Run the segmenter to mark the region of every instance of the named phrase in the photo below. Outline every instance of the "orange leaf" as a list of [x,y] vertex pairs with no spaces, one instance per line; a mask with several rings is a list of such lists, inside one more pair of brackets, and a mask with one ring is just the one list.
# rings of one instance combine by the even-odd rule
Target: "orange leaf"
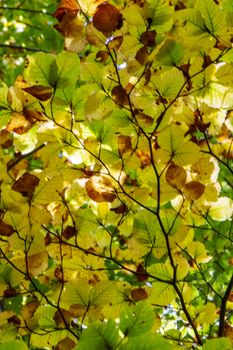
[[36,98],[41,101],[45,101],[49,99],[52,95],[53,91],[53,89],[49,87],[45,87],[40,85],[33,85],[35,86],[28,87],[21,89],[23,90]]
[[115,190],[110,180],[106,177],[102,176],[103,177],[97,176],[92,176],[91,179],[86,182],[85,186],[87,193],[90,198],[96,202],[113,202],[116,197]]
[[181,189],[185,184],[187,176],[186,171],[181,167],[174,164],[171,164],[167,169],[165,177],[167,182],[173,187],[177,189]]
[[99,5],[93,17],[93,24],[95,28],[105,34],[111,33],[112,32],[116,30],[122,17],[118,9],[112,5],[107,3],[104,3]]
[[205,186],[199,182],[195,181],[191,181],[185,185],[184,190],[185,197],[191,200],[196,200],[201,197],[204,192],[205,188]]

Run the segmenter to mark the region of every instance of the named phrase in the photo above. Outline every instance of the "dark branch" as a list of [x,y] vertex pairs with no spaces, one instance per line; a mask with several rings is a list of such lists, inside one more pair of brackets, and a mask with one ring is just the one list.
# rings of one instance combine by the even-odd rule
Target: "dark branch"
[[15,50],[21,50],[25,51],[38,52],[44,52],[48,53],[49,51],[38,48],[32,48],[24,46],[17,45],[7,44],[0,44],[0,47],[3,47]]
[[224,329],[225,319],[226,309],[226,305],[232,289],[233,287],[233,274],[230,280],[224,295],[222,299],[220,311],[219,323],[218,336],[220,337],[224,336]]
[[41,14],[51,16],[54,14],[49,12],[46,9],[38,10],[23,8],[18,7],[4,6],[0,6],[0,10],[9,10],[26,12],[33,13]]

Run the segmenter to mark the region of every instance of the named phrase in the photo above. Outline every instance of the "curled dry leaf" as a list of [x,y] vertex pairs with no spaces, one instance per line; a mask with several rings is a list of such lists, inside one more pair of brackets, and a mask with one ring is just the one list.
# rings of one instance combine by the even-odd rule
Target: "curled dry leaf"
[[86,183],[85,185],[86,191],[89,197],[96,202],[112,202],[115,200],[116,196],[115,190],[111,182],[107,177],[103,176],[92,176]]
[[32,174],[26,172],[24,175],[23,175],[13,184],[12,189],[13,190],[17,192],[19,192],[24,196],[26,196],[31,197],[34,191],[36,186],[38,186],[39,182],[40,181],[38,177]]
[[104,3],[99,5],[93,17],[93,24],[97,30],[101,31],[103,33],[108,35],[110,33],[116,30],[119,26],[121,21],[122,21],[122,17],[119,11],[116,7],[112,5],[107,3]]
[[184,193],[186,198],[192,200],[196,200],[201,197],[205,190],[205,186],[199,182],[195,181],[192,181],[188,183],[184,186]]
[[148,294],[145,289],[141,288],[136,288],[131,291],[131,296],[134,301],[139,301],[144,300],[148,298]]
[[187,177],[186,171],[181,167],[177,165],[173,164],[171,164],[167,169],[165,177],[167,182],[173,187],[177,189],[182,189],[185,184]]
[[10,236],[14,233],[14,228],[12,226],[5,223],[1,220],[0,221],[0,235],[3,236],[9,237]]
[[54,14],[52,15],[60,22],[61,22],[67,14],[71,13],[75,15],[76,15],[80,8],[79,9],[78,2],[75,0],[61,0]]
[[36,98],[41,101],[45,101],[49,99],[52,95],[53,94],[53,90],[51,87],[47,87],[40,85],[33,85],[35,86],[28,87],[21,89],[23,90]]

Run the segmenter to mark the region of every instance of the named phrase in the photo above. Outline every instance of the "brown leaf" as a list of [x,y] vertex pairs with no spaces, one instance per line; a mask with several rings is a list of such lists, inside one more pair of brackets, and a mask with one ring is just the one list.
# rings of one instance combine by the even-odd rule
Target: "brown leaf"
[[9,298],[17,296],[17,290],[16,292],[15,288],[11,287],[9,287],[4,291],[3,296],[5,298]]
[[141,123],[146,125],[148,126],[152,125],[154,121],[154,119],[150,116],[142,112],[138,111],[138,113],[136,110],[136,117],[140,123],[141,121]]
[[117,85],[112,89],[111,94],[113,99],[116,104],[120,106],[128,105],[129,103],[128,95],[127,94],[124,88],[120,85]]
[[109,53],[108,52],[104,50],[101,50],[97,52],[96,57],[96,61],[103,63],[108,59],[109,55]]
[[185,184],[187,177],[186,171],[181,167],[177,165],[173,164],[171,164],[167,169],[165,177],[167,182],[173,187],[177,189],[181,189]]
[[119,10],[114,6],[110,4],[106,3],[101,3],[98,7],[93,17],[93,24],[97,30],[98,30],[107,35],[116,30],[118,26],[121,19],[121,16]]
[[152,47],[156,46],[155,45],[156,31],[154,30],[152,31],[146,31],[141,34],[140,39],[141,43],[145,46]]
[[232,302],[233,302],[233,292],[231,292],[228,298],[229,301]]
[[63,232],[62,233],[62,237],[67,240],[71,238],[76,235],[76,229],[72,226],[67,226]]
[[72,317],[68,310],[62,309],[61,308],[55,312],[53,319],[59,327],[65,327],[65,321],[68,325]]
[[117,51],[120,47],[122,44],[123,40],[123,36],[116,36],[118,37],[114,37],[110,42],[109,40],[108,47],[110,50],[114,50]]
[[75,0],[61,0],[53,16],[60,22],[63,20],[64,16],[70,13],[74,13],[76,16],[79,9],[78,2]]
[[117,214],[123,214],[127,212],[128,208],[126,204],[123,203],[119,205],[119,206],[115,208],[111,208],[110,210],[115,212]]
[[30,302],[22,307],[21,314],[22,318],[27,321],[28,320],[33,317],[34,314],[38,307],[39,307],[40,303],[38,300],[34,300]]
[[55,346],[55,350],[66,350],[70,349],[69,350],[75,347],[76,345],[76,344],[71,338],[67,337],[59,341],[57,345]]
[[121,155],[122,155],[128,151],[132,150],[132,144],[131,137],[129,136],[124,135],[120,135],[119,137],[118,135],[118,150],[120,154]]
[[50,87],[46,87],[39,85],[33,85],[35,86],[28,87],[21,89],[23,90],[36,98],[41,101],[45,101],[49,99],[52,95],[53,93],[53,89]]
[[74,318],[78,318],[83,316],[84,315],[86,311],[86,307],[82,305],[78,304],[74,304],[70,306],[69,311],[70,315]]
[[12,316],[7,319],[8,324],[9,323],[11,323],[15,325],[15,326],[19,326],[21,324],[21,320],[15,315]]
[[16,133],[19,134],[24,134],[34,126],[36,122],[41,121],[46,121],[46,119],[41,112],[37,111],[33,111],[28,109],[24,107],[23,111],[19,113],[12,113],[10,122],[8,124],[6,128],[7,131],[11,131]]
[[148,294],[145,289],[141,288],[136,288],[131,291],[131,296],[134,301],[139,301],[144,300],[148,298]]
[[113,202],[116,197],[115,190],[111,182],[107,177],[103,176],[92,176],[91,179],[86,182],[85,186],[87,193],[90,198],[96,202]]
[[39,182],[40,181],[38,177],[32,174],[26,172],[25,174],[24,174],[13,184],[12,189],[13,190],[20,193],[24,196],[26,196],[31,197],[34,191],[36,186],[38,186]]
[[0,131],[0,145],[4,148],[8,148],[12,146],[13,142],[12,134],[6,129],[4,129]]
[[137,272],[136,277],[139,282],[143,282],[149,279],[147,278],[150,276],[148,276],[146,271],[142,264],[139,264],[136,271]]
[[135,58],[140,64],[144,66],[147,62],[148,60],[149,54],[148,50],[146,46],[144,46],[140,48],[137,52],[135,56]]
[[42,251],[44,252],[41,252],[28,256],[27,259],[28,273],[29,271],[30,276],[35,276],[39,275],[45,271],[47,269],[48,265],[48,254],[46,251]]
[[26,133],[34,124],[34,122],[32,123],[29,121],[27,119],[24,115],[23,113],[13,113],[11,119],[6,128],[9,132],[10,131],[14,132],[20,135]]
[[201,197],[205,190],[205,186],[199,182],[196,181],[192,181],[188,183],[184,186],[184,191],[185,197],[191,200],[196,200]]
[[12,226],[5,223],[1,220],[0,221],[0,235],[8,237],[12,235],[14,232],[15,231],[13,227]]

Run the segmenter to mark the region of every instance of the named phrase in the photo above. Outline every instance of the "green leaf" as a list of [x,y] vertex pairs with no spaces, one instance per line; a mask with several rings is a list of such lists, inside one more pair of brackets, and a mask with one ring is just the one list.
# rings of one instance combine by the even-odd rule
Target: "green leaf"
[[106,322],[100,322],[100,321],[92,323],[87,329],[83,331],[79,341],[78,350],[105,350],[114,349],[118,343],[120,339],[119,332],[115,323],[112,319]]
[[169,341],[161,337],[161,336],[149,334],[145,333],[147,334],[140,335],[136,337],[132,337],[128,338],[128,340],[126,344],[122,344],[119,349],[120,350],[148,350],[155,349],[172,350],[173,346],[169,343]]
[[121,312],[119,327],[122,332],[125,336],[132,337],[139,336],[139,335],[148,331],[152,328],[154,322],[155,316],[153,311],[151,307],[145,303],[138,303],[137,305],[132,308],[126,308]]
[[0,345],[0,350],[28,350],[28,348],[26,344],[22,341],[18,340],[14,340],[14,341],[5,342],[1,344]]
[[221,7],[216,5],[213,0],[197,0],[195,4],[196,9],[200,12],[204,20],[206,26],[212,35],[221,35],[224,31],[226,26],[224,13],[221,11]]
[[231,350],[232,348],[232,344],[230,339],[228,338],[226,338],[222,337],[224,338],[212,339],[207,340],[203,347],[203,350]]
[[166,99],[166,98],[171,99],[176,98],[180,94],[185,82],[183,75],[181,72],[174,68],[169,70],[162,73],[157,76],[155,75],[153,79],[153,84],[159,92],[159,95]]
[[165,42],[161,48],[156,56],[157,60],[163,65],[168,66],[177,66],[181,63],[184,56],[184,48],[182,44],[180,42],[169,39],[165,41]]
[[43,53],[44,52],[40,52],[33,55],[29,56],[26,70],[24,72],[24,77],[27,82],[32,85],[53,86],[53,82],[50,78],[51,70],[53,65],[55,61],[55,55]]
[[149,300],[152,304],[165,306],[166,305],[170,303],[175,300],[176,295],[175,291],[172,285],[165,283],[158,282],[154,282],[152,288],[151,294]]
[[176,164],[181,166],[189,164],[194,161],[200,159],[200,152],[199,147],[195,144],[191,142],[184,139],[184,134],[181,128],[171,124],[171,127],[166,128],[159,134],[158,139],[158,143],[161,148],[157,152],[157,156],[166,163],[172,159]]
[[80,70],[80,61],[78,55],[74,53],[66,51],[64,51],[59,54],[56,57],[55,69],[56,71],[55,79],[57,88],[66,88],[64,87],[75,85],[75,84],[79,78]]

